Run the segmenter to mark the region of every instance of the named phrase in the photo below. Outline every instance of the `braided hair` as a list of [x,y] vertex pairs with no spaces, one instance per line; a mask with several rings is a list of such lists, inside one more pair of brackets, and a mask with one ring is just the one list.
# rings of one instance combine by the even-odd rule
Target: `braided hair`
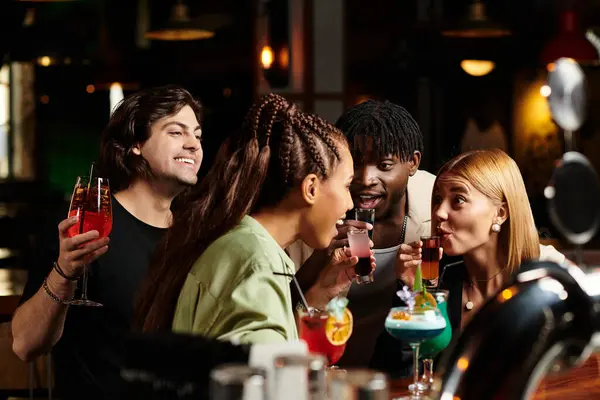
[[[337,120],[336,125],[346,136],[349,142],[354,144],[354,153],[360,152],[356,143],[369,137],[373,138],[375,150],[379,156],[392,155],[397,157],[404,161],[408,161],[413,155],[415,151],[423,152],[423,136],[417,123],[411,115],[404,107],[385,101],[368,100],[352,107],[345,111]],[[356,154],[359,158],[361,154]]]
[[229,137],[220,149],[213,166],[206,177],[194,190],[184,210],[174,215],[173,224],[159,245],[148,274],[141,287],[136,303],[134,314],[134,327],[146,332],[170,330],[171,324],[179,294],[192,265],[215,240],[239,224],[245,215],[267,207],[277,206],[289,191],[301,183],[306,176],[313,173],[326,180],[340,161],[340,150],[348,144],[341,131],[317,116],[301,112],[295,104],[290,104],[280,95],[270,94],[265,96],[250,109],[239,132]]

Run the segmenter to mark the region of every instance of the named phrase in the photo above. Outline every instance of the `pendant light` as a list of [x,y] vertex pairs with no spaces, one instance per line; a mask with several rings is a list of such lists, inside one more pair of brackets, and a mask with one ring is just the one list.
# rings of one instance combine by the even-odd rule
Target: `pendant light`
[[[511,31],[505,27],[488,19],[485,6],[480,0],[476,0],[470,5],[468,16],[465,20],[461,21],[442,31],[442,35],[449,38],[468,39],[492,39],[506,37],[511,35]],[[460,64],[461,68],[468,74],[472,76],[479,77],[489,74],[495,68],[495,64],[492,60],[470,59],[463,59]]]
[[583,31],[579,27],[577,15],[574,10],[569,9],[561,13],[559,19],[559,32],[557,36],[552,39],[546,44],[541,53],[541,61],[545,66],[561,58],[570,58],[575,60],[582,65],[598,65],[598,53],[593,45],[586,37]]
[[178,0],[172,9],[170,18],[164,28],[154,31],[150,31],[145,34],[146,38],[151,40],[174,41],[186,41],[207,39],[212,38],[215,34],[214,30],[208,29],[201,26],[190,18],[189,13],[189,8],[179,0]]
[[457,38],[497,38],[509,36],[511,35],[511,31],[505,27],[488,19],[485,6],[480,0],[475,0],[473,4],[470,5],[467,19],[459,22],[442,31],[443,36]]

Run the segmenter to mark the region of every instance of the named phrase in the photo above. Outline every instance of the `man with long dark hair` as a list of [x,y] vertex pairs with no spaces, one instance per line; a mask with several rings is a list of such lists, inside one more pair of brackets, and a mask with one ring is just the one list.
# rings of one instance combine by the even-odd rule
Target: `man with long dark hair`
[[[198,170],[202,160],[200,117],[202,107],[185,89],[175,86],[166,86],[141,91],[126,97],[115,110],[101,138],[99,165],[102,176],[108,177],[114,195],[112,203],[113,227],[109,238],[97,239],[100,233],[92,231],[69,238],[66,231],[77,222],[77,217],[64,219],[58,226],[58,239],[49,240],[53,246],[46,251],[47,262],[32,270],[19,307],[12,320],[13,350],[22,360],[30,360],[52,348],[56,370],[56,386],[62,399],[118,398],[119,368],[123,334],[130,330],[133,299],[148,266],[156,244],[172,222],[172,200],[185,189],[196,184]],[[90,264],[89,298],[104,304],[99,308],[68,306],[73,297],[85,262]]]

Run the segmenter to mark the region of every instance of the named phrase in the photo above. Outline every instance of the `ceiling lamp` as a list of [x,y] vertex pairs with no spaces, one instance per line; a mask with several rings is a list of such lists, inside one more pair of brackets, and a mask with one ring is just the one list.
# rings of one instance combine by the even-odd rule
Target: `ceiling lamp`
[[511,35],[511,31],[504,27],[489,20],[486,15],[485,5],[479,0],[475,0],[473,4],[470,4],[468,18],[465,20],[460,22],[456,25],[442,31],[442,34],[447,37],[462,38],[497,38]]
[[488,75],[495,67],[495,63],[491,61],[487,60],[477,60],[469,59],[461,61],[460,65],[463,70],[469,75],[478,77]]
[[183,41],[198,40],[212,38],[215,34],[214,30],[210,30],[199,26],[196,22],[191,20],[188,7],[179,0],[178,0],[172,10],[170,18],[165,27],[159,30],[146,32],[145,36],[147,39],[169,41]]
[[568,10],[561,13],[559,19],[559,31],[558,35],[548,42],[543,49],[541,55],[541,61],[545,66],[560,58],[570,58],[576,60],[579,64],[586,65],[598,65],[598,53],[595,48],[586,37],[583,31],[579,29],[578,21],[576,13],[572,10]]

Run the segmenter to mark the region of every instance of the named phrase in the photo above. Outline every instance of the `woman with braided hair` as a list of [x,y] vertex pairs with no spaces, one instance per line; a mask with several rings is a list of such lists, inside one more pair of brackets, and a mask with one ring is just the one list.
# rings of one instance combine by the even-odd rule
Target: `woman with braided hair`
[[[231,136],[222,146],[210,172],[197,189],[186,210],[176,216],[172,225],[158,249],[155,260],[142,287],[136,308],[137,326],[145,331],[171,330],[244,343],[290,341],[298,337],[291,299],[290,281],[295,271],[294,263],[283,249],[296,240],[302,240],[314,248],[326,248],[337,233],[336,224],[353,206],[349,190],[353,175],[353,162],[346,139],[338,129],[316,116],[304,113],[278,95],[271,94],[262,98],[250,111],[240,132]],[[356,257],[347,257],[350,266],[357,263]]]

